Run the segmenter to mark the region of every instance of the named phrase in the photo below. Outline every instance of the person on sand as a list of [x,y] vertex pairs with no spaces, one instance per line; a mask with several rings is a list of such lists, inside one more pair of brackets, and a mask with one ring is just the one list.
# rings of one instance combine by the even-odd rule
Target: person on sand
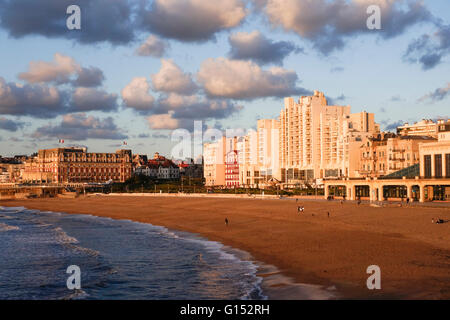
[[227,227],[229,224],[229,222],[227,218],[225,218],[225,223]]
[[331,213],[327,212],[328,218],[330,218],[330,214]]
[[299,214],[304,212],[304,208],[305,207],[299,206],[297,207],[297,211]]

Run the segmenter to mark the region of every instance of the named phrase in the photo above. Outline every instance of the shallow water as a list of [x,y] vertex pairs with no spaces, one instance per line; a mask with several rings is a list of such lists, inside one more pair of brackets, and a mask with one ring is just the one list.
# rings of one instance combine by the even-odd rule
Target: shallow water
[[[29,210],[22,208],[0,208],[0,299],[261,299],[265,298],[260,288],[261,279],[256,276],[257,266],[252,262],[241,258],[233,250],[223,247],[220,243],[209,241],[188,233],[170,231],[165,228],[130,221],[96,217],[88,215],[77,215]],[[69,265],[78,265],[81,270],[81,290],[69,290],[65,284],[70,275],[65,272]]]

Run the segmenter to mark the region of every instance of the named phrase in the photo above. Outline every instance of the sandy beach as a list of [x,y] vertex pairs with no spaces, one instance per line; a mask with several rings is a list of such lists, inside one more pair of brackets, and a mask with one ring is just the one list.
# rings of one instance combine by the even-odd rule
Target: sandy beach
[[[127,219],[167,227],[171,229],[196,233],[204,237],[250,253],[255,261],[276,267],[283,275],[298,283],[317,285],[333,289],[334,298],[365,299],[450,299],[450,222],[438,225],[431,223],[432,218],[450,219],[450,208],[416,207],[375,207],[365,204],[313,201],[278,200],[175,197],[88,196],[75,199],[39,199],[0,201],[0,206],[22,206],[32,209],[95,215],[117,219]],[[298,298],[289,288],[269,277],[265,284],[271,293],[268,298]],[[367,275],[366,270],[369,265],[378,265],[381,269],[381,290],[368,290],[366,286]],[[260,275],[264,277],[275,271],[268,268],[262,268]],[[304,214],[297,214],[297,204],[305,207]],[[225,226],[225,218],[230,222]]]

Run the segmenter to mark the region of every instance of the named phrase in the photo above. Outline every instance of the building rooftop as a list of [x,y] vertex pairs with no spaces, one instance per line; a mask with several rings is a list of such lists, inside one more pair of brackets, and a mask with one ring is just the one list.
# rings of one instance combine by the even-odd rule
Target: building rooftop
[[437,139],[433,137],[429,136],[421,135],[423,136],[399,136],[400,139],[405,140],[425,140],[436,141]]

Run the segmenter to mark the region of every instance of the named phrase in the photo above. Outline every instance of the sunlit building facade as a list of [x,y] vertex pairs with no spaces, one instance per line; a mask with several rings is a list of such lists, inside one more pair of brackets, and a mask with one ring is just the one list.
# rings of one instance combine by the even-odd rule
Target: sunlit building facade
[[333,177],[351,177],[358,173],[359,148],[367,138],[379,132],[379,126],[375,123],[373,114],[365,112],[351,114],[350,106],[329,106],[327,100],[322,92],[315,91],[313,96],[302,96],[297,102],[292,98],[285,98],[285,106],[280,115],[280,137],[279,152],[282,180],[286,183],[293,183],[297,181],[311,181],[317,179]]
[[397,134],[404,136],[429,136],[437,138],[438,134],[438,127],[443,126],[450,127],[450,120],[440,120],[436,121],[425,119],[420,121],[413,124],[405,123],[404,125],[397,127]]
[[25,162],[25,168],[22,174],[22,179],[24,182],[47,183],[104,183],[109,181],[118,182],[124,182],[132,176],[132,155],[131,150],[119,150],[114,153],[88,153],[86,148],[56,148],[52,149],[39,150],[38,155],[34,158]]
[[418,164],[420,159],[419,154],[419,145],[437,141],[432,136],[400,136],[390,133],[386,133],[370,139],[360,148],[360,175],[366,177],[379,177],[387,175],[412,166]]

